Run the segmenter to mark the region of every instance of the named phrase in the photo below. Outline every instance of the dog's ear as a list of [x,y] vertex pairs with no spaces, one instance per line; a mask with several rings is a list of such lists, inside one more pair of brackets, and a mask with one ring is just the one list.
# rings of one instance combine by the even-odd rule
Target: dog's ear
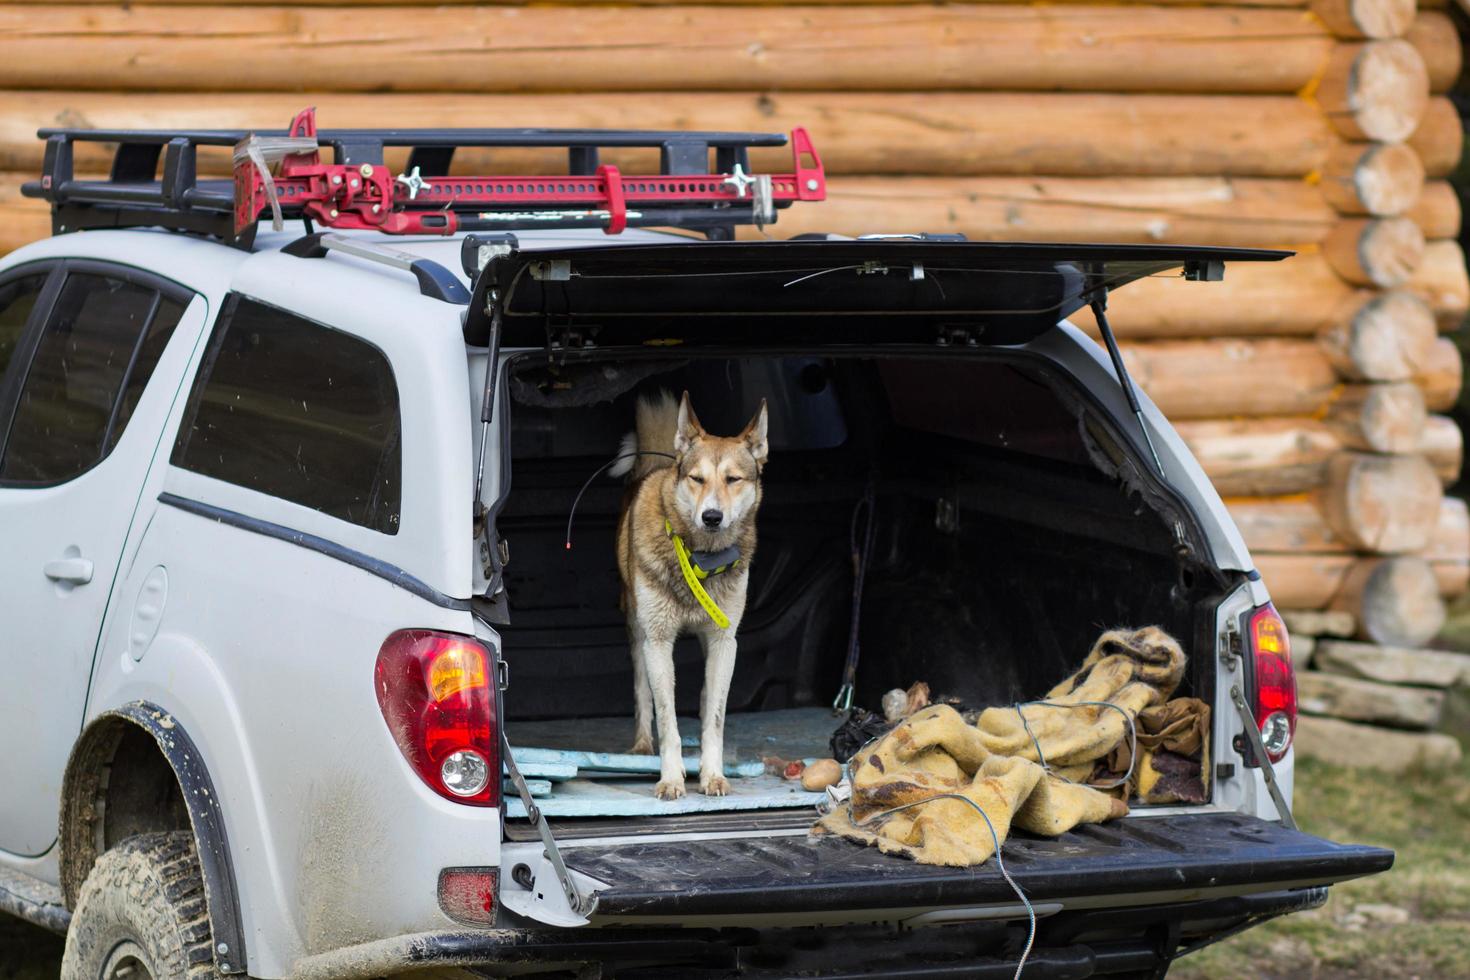
[[762,399],[760,406],[756,415],[738,437],[744,440],[758,464],[762,464],[766,461],[768,454],[767,420],[768,416],[766,399]]
[[689,394],[686,389],[682,395],[675,428],[674,448],[676,453],[682,455],[688,450],[695,440],[703,436],[704,432],[695,414],[690,401]]

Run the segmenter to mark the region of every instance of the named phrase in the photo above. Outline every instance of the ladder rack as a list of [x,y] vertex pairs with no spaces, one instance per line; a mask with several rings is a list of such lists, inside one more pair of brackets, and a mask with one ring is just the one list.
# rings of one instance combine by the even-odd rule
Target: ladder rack
[[[245,249],[252,245],[259,219],[297,219],[335,229],[375,230],[392,235],[451,235],[461,231],[597,228],[614,235],[628,227],[674,227],[700,231],[712,239],[731,239],[736,225],[771,223],[777,211],[797,202],[825,199],[825,173],[807,132],[799,127],[791,132],[792,171],[767,175],[751,173],[749,149],[786,145],[785,135],[766,133],[526,129],[316,130],[314,109],[306,109],[283,131],[41,129],[46,145],[41,179],[23,185],[22,194],[51,202],[54,234],[86,229],[154,226],[208,235]],[[450,176],[450,163],[459,148],[564,148],[568,153],[568,172],[562,175]],[[110,173],[105,179],[77,179],[73,169],[76,143],[115,143]],[[657,148],[660,156],[659,174],[627,175],[600,160],[601,150]],[[198,147],[231,147],[234,152],[234,179],[199,179]],[[385,148],[409,148],[407,166],[396,176],[384,162]],[[320,161],[323,147],[332,150],[332,163]]]

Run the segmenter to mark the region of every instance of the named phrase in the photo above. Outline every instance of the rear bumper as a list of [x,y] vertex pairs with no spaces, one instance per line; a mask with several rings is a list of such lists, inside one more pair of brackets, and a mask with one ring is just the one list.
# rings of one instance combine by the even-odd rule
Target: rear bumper
[[[799,975],[811,980],[1012,978],[1027,933],[1025,920],[972,923],[916,929],[876,926],[769,929],[705,929],[599,928],[572,930],[501,930],[428,932],[317,957],[300,965],[300,977],[367,977],[432,966],[468,968],[487,976],[573,968],[596,963],[604,980],[774,980]],[[1328,889],[1312,888],[1198,902],[1063,912],[1038,921],[1037,941],[1024,970],[1027,977],[1080,978],[1152,970],[1193,949],[1276,916],[1322,905]]]

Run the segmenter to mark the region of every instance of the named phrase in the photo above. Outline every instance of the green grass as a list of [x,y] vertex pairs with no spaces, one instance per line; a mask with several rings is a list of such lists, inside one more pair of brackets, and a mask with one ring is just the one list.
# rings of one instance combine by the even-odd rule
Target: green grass
[[[1398,854],[1393,868],[1385,874],[1335,885],[1326,907],[1270,922],[1180,961],[1169,976],[1186,978],[1247,977],[1470,978],[1470,776],[1469,759],[1449,772],[1388,774],[1344,769],[1307,761],[1296,764],[1295,814],[1303,830],[1337,841],[1373,844],[1392,848]],[[1396,923],[1358,911],[1363,905],[1385,905],[1406,911],[1408,922]]]

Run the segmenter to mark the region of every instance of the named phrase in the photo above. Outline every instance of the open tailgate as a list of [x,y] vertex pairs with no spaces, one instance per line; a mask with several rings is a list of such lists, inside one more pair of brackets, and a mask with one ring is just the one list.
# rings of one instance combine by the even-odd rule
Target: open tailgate
[[[802,914],[856,910],[904,909],[904,917],[932,908],[989,905],[1015,906],[1015,896],[993,860],[973,869],[923,865],[840,839],[799,835],[698,841],[566,845],[562,851],[568,867],[607,885],[597,892],[596,917],[621,923],[704,916]],[[1105,824],[1085,824],[1052,840],[1013,831],[1002,852],[1008,870],[1033,903],[1136,905],[1322,885],[1386,870],[1393,864],[1394,852],[1371,846],[1338,844],[1256,818],[1230,812],[1153,818],[1136,817]]]
[[1174,271],[1191,280],[1221,279],[1226,262],[1282,260],[1291,252],[1195,246],[914,241],[885,239],[850,241],[689,242],[655,245],[621,244],[513,251],[494,260],[477,279],[465,335],[474,341],[488,330],[487,289],[500,298],[505,347],[595,343],[600,347],[679,344],[934,343],[937,330],[960,329],[977,344],[1017,344],[1029,341],[1102,294],[1138,279]]

